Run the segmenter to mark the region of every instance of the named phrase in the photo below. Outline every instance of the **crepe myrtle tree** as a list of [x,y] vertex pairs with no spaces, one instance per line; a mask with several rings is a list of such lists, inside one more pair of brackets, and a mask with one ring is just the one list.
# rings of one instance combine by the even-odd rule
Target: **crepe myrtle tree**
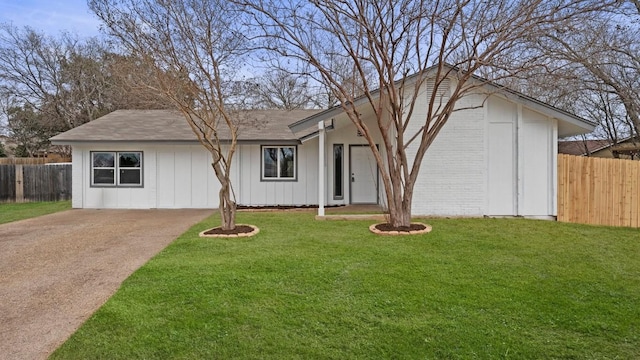
[[123,52],[138,59],[143,68],[151,69],[139,82],[161,94],[181,112],[201,144],[211,153],[213,170],[221,186],[219,193],[219,208],[222,220],[222,230],[235,229],[236,199],[230,178],[232,161],[237,145],[238,134],[241,127],[251,122],[243,110],[242,86],[238,86],[237,75],[248,49],[245,29],[241,28],[243,14],[233,3],[223,0],[89,0],[90,9],[101,19],[106,29],[122,48]]
[[[473,74],[480,72],[496,81],[537,65],[537,59],[529,55],[527,42],[542,33],[556,31],[570,22],[586,20],[598,11],[614,4],[614,0],[501,0],[493,1],[447,0],[235,0],[252,14],[251,22],[262,37],[264,46],[277,59],[284,57],[308,67],[310,76],[328,87],[348,117],[367,141],[378,165],[386,196],[390,224],[397,228],[410,226],[414,188],[425,154],[451,115],[464,107],[456,106],[463,97],[477,91],[487,83]],[[360,92],[354,92],[352,86],[346,86],[332,66],[336,57],[341,57],[357,79]],[[377,129],[368,127],[357,107],[364,100],[373,111]],[[428,109],[417,109],[416,104],[428,83]],[[376,148],[373,131],[380,131],[383,143],[381,149]],[[505,61],[504,54],[517,54],[516,61]]]

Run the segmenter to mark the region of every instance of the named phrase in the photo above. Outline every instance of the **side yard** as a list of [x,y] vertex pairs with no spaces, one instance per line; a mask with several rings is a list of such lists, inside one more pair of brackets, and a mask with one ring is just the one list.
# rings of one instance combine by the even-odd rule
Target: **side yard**
[[636,230],[517,219],[431,219],[434,230],[428,235],[408,237],[379,237],[368,232],[368,221],[314,221],[312,212],[239,213],[239,223],[253,223],[262,229],[256,237],[241,239],[199,239],[197,234],[217,221],[215,217],[193,227],[125,281],[117,293],[53,354],[52,359],[83,358],[241,358],[246,359],[331,358],[640,358],[640,235]]
[[62,211],[71,209],[71,200],[67,201],[45,202],[17,203],[8,203],[0,204],[0,224],[16,221]]

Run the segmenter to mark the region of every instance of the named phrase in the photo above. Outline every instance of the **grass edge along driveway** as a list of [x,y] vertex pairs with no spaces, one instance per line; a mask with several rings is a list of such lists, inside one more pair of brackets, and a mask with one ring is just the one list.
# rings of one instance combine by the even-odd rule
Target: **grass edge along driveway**
[[71,208],[71,201],[58,201],[54,202],[37,202],[15,203],[0,203],[0,224],[36,217],[61,211],[70,210]]
[[637,230],[518,219],[448,219],[428,220],[435,230],[428,235],[406,237],[383,237],[368,233],[368,221],[335,222],[313,220],[313,214],[306,212],[240,213],[237,222],[255,224],[262,230],[256,237],[240,239],[199,239],[197,233],[219,221],[215,217],[193,227],[124,282],[120,290],[51,357],[57,358],[241,358],[245,359],[318,358],[332,359],[355,358],[640,358],[640,237]]

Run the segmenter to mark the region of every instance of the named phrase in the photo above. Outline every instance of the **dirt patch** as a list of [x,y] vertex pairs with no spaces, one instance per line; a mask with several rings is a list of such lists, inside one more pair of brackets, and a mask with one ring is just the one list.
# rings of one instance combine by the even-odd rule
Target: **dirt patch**
[[44,359],[59,346],[111,296],[128,276],[190,227],[212,213],[212,210],[72,210],[22,221],[0,225],[0,325],[0,359]]

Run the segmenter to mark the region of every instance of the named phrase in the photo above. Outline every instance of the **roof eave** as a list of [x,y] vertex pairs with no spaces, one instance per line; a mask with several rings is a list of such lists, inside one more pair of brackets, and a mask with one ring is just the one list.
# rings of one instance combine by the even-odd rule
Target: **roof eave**
[[[142,143],[146,143],[150,144],[153,143],[187,145],[199,144],[199,140],[165,140],[167,139],[159,140],[138,140],[134,139],[120,140],[88,140],[84,139],[80,140],[55,140],[51,139],[51,145],[68,145],[72,146],[77,145],[100,144],[119,144]],[[292,145],[301,143],[300,139],[244,139],[238,140],[238,144],[251,144],[274,145]],[[221,140],[221,144],[225,145],[230,143],[230,140]]]
[[[488,86],[506,98],[511,100],[515,100],[532,109],[583,129],[585,133],[593,131],[597,124],[588,120],[552,106],[519,92],[497,84],[476,75],[472,75],[474,80],[482,82],[484,86]],[[295,133],[307,129],[320,121],[334,117],[344,112],[342,105],[338,105],[324,111],[301,120],[288,126]],[[367,96],[360,96],[355,101],[355,107],[360,106],[368,101]],[[418,74],[412,74],[404,84],[414,82]],[[370,93],[375,97],[379,96],[380,90],[376,89]],[[426,73],[432,71],[438,66],[435,65],[425,70]],[[445,66],[457,70],[455,66],[445,64]]]

